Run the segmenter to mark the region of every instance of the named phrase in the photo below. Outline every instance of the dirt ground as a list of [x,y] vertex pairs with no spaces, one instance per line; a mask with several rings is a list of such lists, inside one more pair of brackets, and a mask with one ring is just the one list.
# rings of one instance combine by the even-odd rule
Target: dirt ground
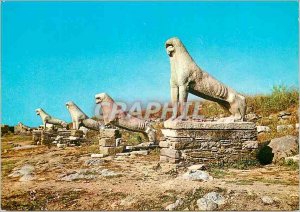
[[[94,160],[90,156],[92,152],[96,153],[97,147],[92,147],[88,145],[80,147],[68,147],[62,150],[56,147],[38,146],[25,146],[31,144],[31,136],[22,136],[6,135],[1,140],[1,149],[2,153],[1,160],[2,185],[1,190],[1,208],[7,210],[165,210],[166,206],[180,199],[184,201],[176,210],[198,210],[196,201],[208,192],[214,191],[223,195],[227,201],[217,209],[219,210],[299,210],[299,182],[298,167],[280,166],[271,165],[255,167],[246,170],[236,169],[222,169],[212,168],[207,171],[214,179],[206,182],[185,180],[180,176],[187,171],[183,168],[177,168],[173,165],[159,163],[159,150],[154,150],[145,156],[136,156],[108,157]],[[25,165],[29,165],[34,168],[30,175],[32,179],[20,181],[21,176],[12,176],[13,172],[19,169]],[[275,201],[271,204],[264,204],[261,198],[266,195]],[[105,172],[114,174],[100,174]],[[69,176],[78,176],[73,179]]]

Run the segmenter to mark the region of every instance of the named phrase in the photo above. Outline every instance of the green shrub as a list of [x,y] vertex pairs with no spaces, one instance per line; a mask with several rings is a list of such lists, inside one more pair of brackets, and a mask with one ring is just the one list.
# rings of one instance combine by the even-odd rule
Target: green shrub
[[251,107],[251,112],[255,112],[262,115],[268,115],[272,113],[276,113],[287,109],[291,107],[297,107],[299,103],[299,92],[297,88],[293,87],[288,87],[284,85],[275,85],[272,89],[272,93],[268,95],[264,95],[248,96],[246,100],[247,101],[247,105],[250,109]]
[[299,168],[299,163],[292,160],[288,160],[286,161],[282,164],[288,167],[293,170],[298,170]]

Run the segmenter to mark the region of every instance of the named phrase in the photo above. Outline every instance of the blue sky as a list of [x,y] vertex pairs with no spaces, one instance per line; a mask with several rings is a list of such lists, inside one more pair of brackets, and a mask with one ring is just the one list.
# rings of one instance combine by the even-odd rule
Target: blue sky
[[70,121],[70,117],[64,103],[72,99],[76,103],[91,117],[94,112],[94,94],[107,91],[114,99],[130,102],[139,100],[143,102],[156,100],[161,101],[169,101],[169,82],[170,72],[169,61],[164,48],[164,42],[175,35],[181,39],[198,65],[218,79],[242,93],[250,94],[270,92],[273,84],[298,85],[298,2],[292,2],[234,2],[186,2],[164,3],[158,2],[31,2],[2,2],[2,123],[13,125],[20,121],[28,125],[35,126],[42,122],[35,114],[34,109],[41,107],[53,116]]

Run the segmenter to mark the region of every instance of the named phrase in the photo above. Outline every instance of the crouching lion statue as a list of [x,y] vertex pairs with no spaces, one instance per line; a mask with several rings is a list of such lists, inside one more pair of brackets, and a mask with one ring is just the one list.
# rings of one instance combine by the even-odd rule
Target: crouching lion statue
[[47,123],[50,124],[61,126],[65,128],[68,128],[68,124],[64,121],[53,117],[46,113],[42,108],[38,108],[37,110],[36,108],[36,114],[40,116],[42,120],[44,127],[44,129],[46,129],[46,125]]
[[188,93],[190,93],[203,98],[209,100],[216,102],[232,114],[231,118],[235,121],[243,121],[245,116],[246,108],[246,104],[245,97],[238,93],[236,91],[220,82],[203,70],[195,63],[193,59],[189,54],[182,42],[177,38],[171,38],[166,41],[165,47],[170,59],[171,71],[170,85],[171,89],[171,97],[172,103],[177,105],[179,101],[180,108],[180,112],[183,113],[182,105],[184,105],[188,97]]
[[108,94],[104,93],[100,93],[100,94],[95,95],[96,104],[100,104],[102,111],[105,125],[106,125],[110,124],[120,128],[125,129],[130,131],[139,132],[145,135],[145,136],[149,141],[150,142],[156,143],[156,131],[149,122],[132,116],[128,114],[120,109],[117,110],[118,106],[117,105],[114,101]]
[[82,126],[92,130],[98,130],[101,128],[101,124],[98,122],[88,117],[74,102],[70,101],[66,103],[66,106],[70,114],[72,119],[73,129],[75,129],[77,130]]

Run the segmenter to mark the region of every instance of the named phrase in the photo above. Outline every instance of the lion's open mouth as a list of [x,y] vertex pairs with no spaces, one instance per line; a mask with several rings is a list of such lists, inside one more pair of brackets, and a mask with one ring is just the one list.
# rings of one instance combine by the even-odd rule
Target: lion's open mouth
[[101,102],[101,98],[97,97],[96,98],[96,102],[95,100],[96,104],[100,104]]
[[171,58],[173,56],[175,49],[173,45],[171,44],[166,44],[167,55],[168,54]]

